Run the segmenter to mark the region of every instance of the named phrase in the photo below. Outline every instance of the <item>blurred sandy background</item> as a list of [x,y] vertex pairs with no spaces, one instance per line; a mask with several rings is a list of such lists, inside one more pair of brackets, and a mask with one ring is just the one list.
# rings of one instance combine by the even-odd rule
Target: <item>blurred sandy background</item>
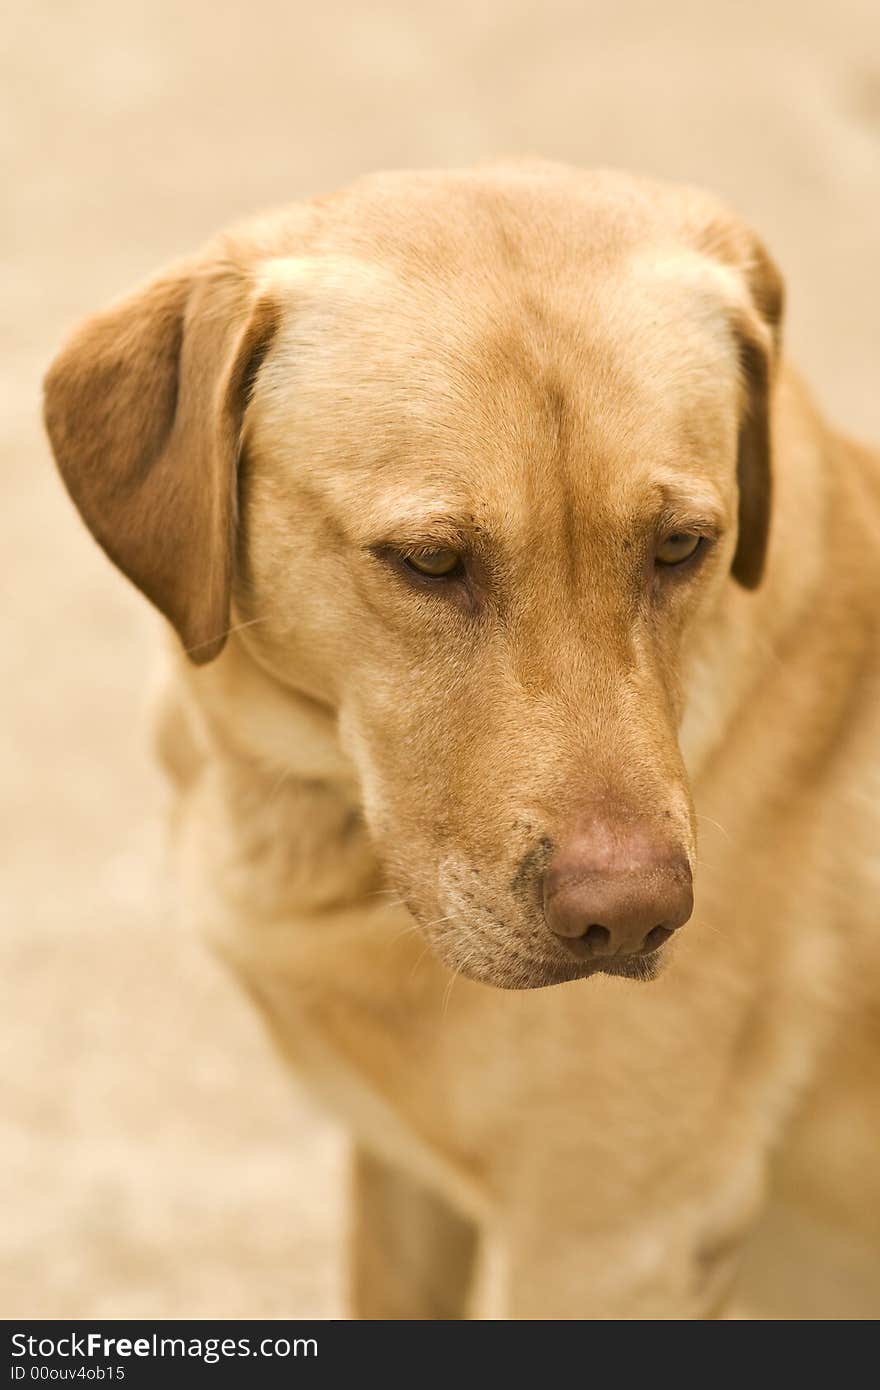
[[197,944],[170,928],[162,853],[162,788],[148,761],[140,720],[154,624],[143,601],[114,573],[82,528],[54,476],[38,419],[38,380],[60,336],[76,319],[243,213],[336,186],[373,167],[469,163],[501,153],[533,153],[589,164],[615,164],[712,185],[762,228],[790,282],[789,342],[829,410],[851,430],[880,437],[880,15],[876,0],[745,0],[721,2],[459,0],[359,3],[253,0],[243,3],[21,0],[6,12],[0,91],[0,147],[3,153],[2,356],[2,688],[4,1084],[2,1155],[12,1168],[4,1186],[2,1315],[76,1317],[339,1316],[344,1143],[282,1074],[244,1000]]

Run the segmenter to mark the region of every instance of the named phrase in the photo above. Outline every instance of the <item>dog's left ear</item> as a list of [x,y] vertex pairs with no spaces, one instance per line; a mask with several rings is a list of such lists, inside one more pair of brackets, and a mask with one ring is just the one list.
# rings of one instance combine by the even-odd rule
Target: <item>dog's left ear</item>
[[784,298],[784,285],[779,271],[760,243],[753,238],[749,263],[743,268],[755,313],[743,315],[736,324],[744,396],[738,443],[737,475],[739,495],[738,540],[731,573],[744,588],[753,589],[760,583],[763,573],[769,536],[773,479],[771,453],[771,408],[774,379],[779,356]]
[[738,220],[714,207],[708,216],[699,203],[697,240],[700,249],[735,272],[744,292],[733,312],[732,326],[739,358],[742,393],[737,466],[738,498],[738,541],[732,564],[732,576],[747,590],[759,586],[764,570],[770,527],[772,490],[771,423],[773,388],[779,359],[784,302],[784,285],[780,272],[753,231]]

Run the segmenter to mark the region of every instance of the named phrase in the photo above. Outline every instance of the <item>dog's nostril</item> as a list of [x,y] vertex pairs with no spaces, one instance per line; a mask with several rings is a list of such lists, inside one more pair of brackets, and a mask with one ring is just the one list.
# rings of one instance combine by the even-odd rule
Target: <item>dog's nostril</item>
[[583,934],[583,938],[590,946],[594,950],[604,949],[608,946],[611,936],[610,930],[599,924],[592,924],[588,926]]
[[656,950],[668,941],[674,933],[671,929],[667,928],[662,925],[657,925],[647,933],[640,949],[640,953],[647,953]]

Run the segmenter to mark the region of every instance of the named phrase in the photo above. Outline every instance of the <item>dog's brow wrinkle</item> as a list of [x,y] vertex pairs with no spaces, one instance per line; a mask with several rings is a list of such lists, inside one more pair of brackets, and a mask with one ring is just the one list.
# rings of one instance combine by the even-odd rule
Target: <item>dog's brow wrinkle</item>
[[374,546],[385,545],[401,548],[407,546],[440,548],[444,546],[462,548],[471,543],[481,530],[469,517],[459,517],[445,513],[424,513],[414,512],[410,514],[398,514],[389,518],[383,523],[374,520],[371,528],[377,537],[368,543]]
[[679,511],[683,514],[695,515],[720,526],[724,518],[724,512],[721,499],[714,489],[699,486],[695,483],[671,481],[659,483],[654,491],[655,505],[659,508],[667,508],[671,511]]

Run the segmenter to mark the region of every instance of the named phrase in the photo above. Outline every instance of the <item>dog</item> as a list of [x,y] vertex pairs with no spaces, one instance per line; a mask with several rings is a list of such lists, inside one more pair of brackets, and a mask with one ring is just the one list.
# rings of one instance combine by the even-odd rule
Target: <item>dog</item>
[[175,836],[183,909],[236,971],[285,1057],[352,1131],[351,1314],[372,1320],[471,1316],[474,1267],[487,1241],[498,1251],[500,1311],[506,1318],[620,1320],[742,1317],[739,1259],[777,1199],[864,1256],[870,1278],[860,1306],[880,1312],[880,892],[880,458],[829,429],[781,349],[783,281],[756,234],[709,194],[621,174],[515,161],[469,171],[383,174],[235,230],[83,324],[52,364],[45,382],[45,423],[64,482],[95,538],[175,630],[157,721],[158,750],[176,785]]

